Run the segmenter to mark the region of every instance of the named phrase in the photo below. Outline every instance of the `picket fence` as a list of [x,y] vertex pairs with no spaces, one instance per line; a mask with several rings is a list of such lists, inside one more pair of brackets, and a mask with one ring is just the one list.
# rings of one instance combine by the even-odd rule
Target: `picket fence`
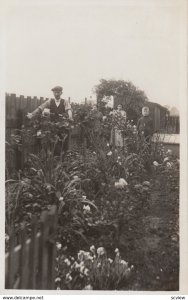
[[32,218],[31,233],[31,237],[28,239],[26,239],[26,228],[21,233],[21,243],[15,247],[15,237],[14,232],[11,233],[10,240],[10,248],[8,253],[6,253],[5,260],[5,289],[37,289],[44,290],[55,289],[55,263],[56,251],[55,238],[57,222],[56,206],[52,206],[50,211],[44,211],[41,216],[40,225],[40,232],[37,232],[39,224],[36,216]]

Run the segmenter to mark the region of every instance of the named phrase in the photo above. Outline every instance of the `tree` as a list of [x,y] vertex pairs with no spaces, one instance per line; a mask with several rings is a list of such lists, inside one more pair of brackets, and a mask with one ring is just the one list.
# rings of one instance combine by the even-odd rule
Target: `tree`
[[147,103],[148,99],[145,93],[141,90],[134,86],[132,82],[128,81],[111,79],[109,80],[104,79],[100,79],[100,83],[94,87],[94,92],[95,92],[97,96],[97,100],[99,107],[103,108],[105,104],[102,100],[103,100],[105,96],[107,100],[109,96],[114,96],[115,107],[116,106],[121,103],[123,107],[127,112],[128,118],[136,121],[140,115],[141,109],[146,103]]

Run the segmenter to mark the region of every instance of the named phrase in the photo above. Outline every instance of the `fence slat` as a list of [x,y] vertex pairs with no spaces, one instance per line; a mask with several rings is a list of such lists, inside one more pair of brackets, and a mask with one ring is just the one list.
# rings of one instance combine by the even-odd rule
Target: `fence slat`
[[21,233],[22,237],[21,244],[21,254],[20,271],[20,288],[22,289],[26,288],[26,281],[25,272],[27,268],[26,267],[27,262],[26,261],[26,232],[25,228],[24,228]]
[[14,281],[14,230],[12,229],[10,237],[10,250],[8,260],[8,271],[7,284],[7,288],[9,288],[13,287]]
[[49,213],[49,226],[50,224],[49,236],[48,255],[48,279],[47,283],[48,289],[54,289],[55,287],[55,280],[54,282],[55,274],[55,266],[56,260],[55,262],[56,255],[56,251],[55,238],[57,222],[57,213],[56,206],[53,206],[50,212]]
[[37,285],[37,289],[45,289],[45,288],[47,281],[46,277],[47,275],[47,266],[46,252],[46,248],[47,232],[48,228],[46,223],[47,219],[47,211],[46,211],[42,213],[41,218],[41,238],[39,246],[39,259],[38,272]]
[[37,252],[37,237],[36,239],[37,233],[37,229],[38,225],[37,218],[35,215],[32,220],[31,239],[31,243],[29,257],[29,267],[30,273],[29,278],[30,278],[29,282],[29,286],[27,286],[31,289],[36,289],[36,276],[38,259]]

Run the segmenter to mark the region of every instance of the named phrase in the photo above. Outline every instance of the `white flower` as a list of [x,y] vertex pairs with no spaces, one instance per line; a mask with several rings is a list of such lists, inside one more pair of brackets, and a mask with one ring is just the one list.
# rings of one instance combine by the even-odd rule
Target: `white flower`
[[81,273],[85,273],[84,272],[85,267],[83,266],[81,266],[80,271]]
[[153,165],[157,167],[158,165],[159,167],[159,164],[156,160],[155,162],[154,160]]
[[128,266],[128,263],[124,260],[122,260],[120,261],[122,265]]
[[65,199],[61,196],[59,199],[59,201],[63,201]]
[[85,259],[90,259],[91,255],[90,257],[90,252],[84,252],[84,255]]
[[171,155],[172,154],[172,150],[170,148],[169,150],[168,148],[167,153]]
[[88,259],[92,262],[94,261],[94,258],[91,256],[90,255]]
[[109,143],[107,143],[107,147],[109,147]]
[[55,280],[55,282],[60,282],[61,280],[60,276],[59,278],[58,276]]
[[95,253],[95,246],[93,244],[90,248],[90,251],[93,253]]
[[97,152],[93,152],[94,156],[96,153]]
[[133,125],[133,128],[136,129],[136,125]]
[[170,159],[167,157],[165,157],[163,161],[164,162],[168,161]]
[[90,284],[86,286],[85,286],[84,290],[93,290],[92,286]]
[[44,108],[43,112],[42,113],[43,116],[46,116],[50,114],[50,109],[48,108]]
[[80,264],[79,264],[76,262],[75,261],[74,267],[75,269],[79,269],[80,268]]
[[123,186],[127,186],[128,184],[125,180],[124,178],[120,178],[119,181],[119,183]]
[[89,274],[89,270],[86,268],[85,267],[84,274],[86,276],[90,275]]
[[85,205],[84,204],[83,209],[85,212],[90,212],[90,210],[91,210],[89,205]]
[[62,247],[62,244],[58,242],[56,243],[56,247],[59,251]]
[[86,200],[86,196],[84,194],[82,197],[83,200]]
[[78,260],[81,261],[84,259],[84,251],[82,250],[80,250],[78,254]]
[[41,131],[39,131],[41,130],[37,131],[37,136],[40,136],[41,135]]
[[103,116],[103,121],[106,120],[107,117],[105,116]]
[[100,262],[97,264],[97,268],[100,268],[101,267],[101,263]]
[[115,182],[115,187],[117,188],[121,188],[121,184],[120,186],[119,182]]
[[168,162],[167,162],[166,166],[168,167],[166,168],[171,168],[172,167],[172,163]]
[[70,266],[71,263],[69,259],[66,258],[64,261],[67,265],[68,266]]
[[119,249],[117,247],[115,250],[115,253],[119,253]]
[[48,184],[46,186],[47,191],[51,192],[49,191],[51,191],[51,186],[52,185]]
[[81,261],[80,264],[80,266],[84,266],[84,261],[90,259],[91,258],[90,253],[91,252],[86,252],[82,250],[80,250],[78,254],[78,260]]
[[79,177],[77,176],[73,176],[73,179],[79,179]]
[[[84,266],[84,261],[81,261],[80,263],[80,267]],[[85,252],[83,251],[82,251],[83,253]],[[84,255],[83,256],[84,258]]]
[[111,258],[108,258],[108,260],[110,264],[114,262],[113,261]]
[[124,178],[120,178],[118,182],[115,182],[115,187],[118,188],[122,188],[128,185],[128,184],[125,180]]
[[66,275],[66,280],[67,280],[71,281],[72,279],[71,275],[68,273]]
[[99,247],[97,250],[98,257],[99,256],[106,254],[105,253],[105,249],[103,247]]
[[118,156],[117,160],[118,158],[118,160],[122,158],[119,156]]
[[107,154],[107,156],[111,156],[112,155],[112,151],[109,151]]

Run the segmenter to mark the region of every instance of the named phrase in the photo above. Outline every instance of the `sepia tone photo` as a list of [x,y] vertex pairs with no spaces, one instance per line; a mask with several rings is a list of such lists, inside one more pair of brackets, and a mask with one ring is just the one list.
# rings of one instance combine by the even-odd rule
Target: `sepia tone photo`
[[180,249],[179,245],[180,229],[180,158],[181,113],[180,80],[181,72],[180,59],[183,1],[132,1],[70,1],[34,1],[26,0],[8,4],[4,6],[6,51],[5,110],[5,285],[5,290],[37,290],[70,291],[175,291],[180,291]]

